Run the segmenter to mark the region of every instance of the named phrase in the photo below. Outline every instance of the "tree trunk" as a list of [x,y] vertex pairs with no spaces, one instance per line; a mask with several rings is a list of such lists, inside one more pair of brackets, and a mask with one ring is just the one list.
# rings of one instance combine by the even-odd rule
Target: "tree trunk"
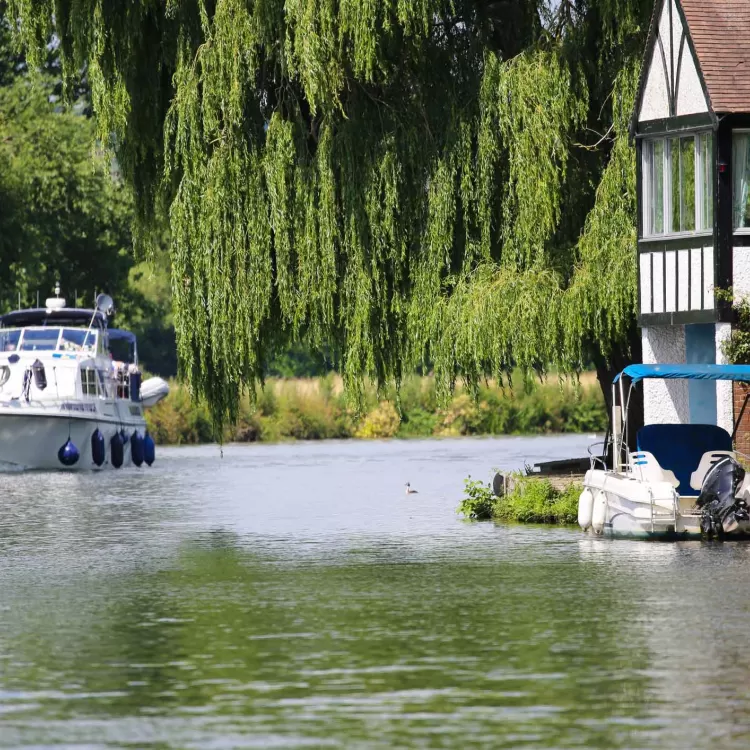
[[[641,332],[637,325],[633,322],[625,345],[611,352],[608,359],[602,356],[601,352],[595,352],[593,358],[599,383],[602,390],[608,413],[611,422],[612,404],[612,383],[616,375],[630,364],[642,362],[642,345]],[[640,384],[633,389],[630,399],[628,414],[628,446],[631,451],[637,450],[636,441],[637,432],[644,425],[644,412],[643,385]],[[626,383],[626,398],[630,383]]]

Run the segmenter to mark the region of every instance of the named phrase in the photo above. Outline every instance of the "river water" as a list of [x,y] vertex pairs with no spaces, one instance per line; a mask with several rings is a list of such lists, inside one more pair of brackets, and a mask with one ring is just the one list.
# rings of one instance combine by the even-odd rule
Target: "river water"
[[[567,528],[514,527],[461,521],[455,513],[466,474],[489,479],[491,467],[518,468],[526,461],[584,455],[587,437],[389,442],[359,442],[232,447],[162,449],[154,468],[97,475],[31,474],[0,477],[0,748],[36,748],[335,748],[747,748],[750,742],[750,547],[744,544],[660,543],[597,540]],[[405,496],[407,480],[420,494]]]

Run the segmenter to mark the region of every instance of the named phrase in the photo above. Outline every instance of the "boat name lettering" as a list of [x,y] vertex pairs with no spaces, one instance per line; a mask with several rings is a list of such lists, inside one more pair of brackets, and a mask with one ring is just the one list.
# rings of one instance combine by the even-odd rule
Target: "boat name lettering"
[[96,407],[94,404],[78,403],[65,402],[60,406],[63,410],[79,412],[87,412],[96,413]]

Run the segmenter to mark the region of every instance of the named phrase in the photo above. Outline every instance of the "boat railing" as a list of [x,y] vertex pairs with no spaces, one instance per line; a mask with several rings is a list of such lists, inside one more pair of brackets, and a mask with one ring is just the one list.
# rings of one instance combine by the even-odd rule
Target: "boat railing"
[[[609,441],[605,440],[598,441],[591,444],[586,448],[589,455],[591,470],[596,469],[598,465],[603,470],[607,470],[606,460],[605,458]],[[597,455],[591,451],[597,446],[603,446],[602,455]]]

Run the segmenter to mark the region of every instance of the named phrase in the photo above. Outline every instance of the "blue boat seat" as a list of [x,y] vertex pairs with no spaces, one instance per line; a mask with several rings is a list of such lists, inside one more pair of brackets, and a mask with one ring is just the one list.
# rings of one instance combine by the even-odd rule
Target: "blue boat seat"
[[681,495],[693,495],[697,493],[691,487],[691,475],[698,467],[704,454],[711,451],[732,451],[732,439],[727,431],[717,425],[703,424],[653,424],[642,427],[637,434],[638,450],[652,453],[662,468],[673,472],[679,482],[677,492]]

